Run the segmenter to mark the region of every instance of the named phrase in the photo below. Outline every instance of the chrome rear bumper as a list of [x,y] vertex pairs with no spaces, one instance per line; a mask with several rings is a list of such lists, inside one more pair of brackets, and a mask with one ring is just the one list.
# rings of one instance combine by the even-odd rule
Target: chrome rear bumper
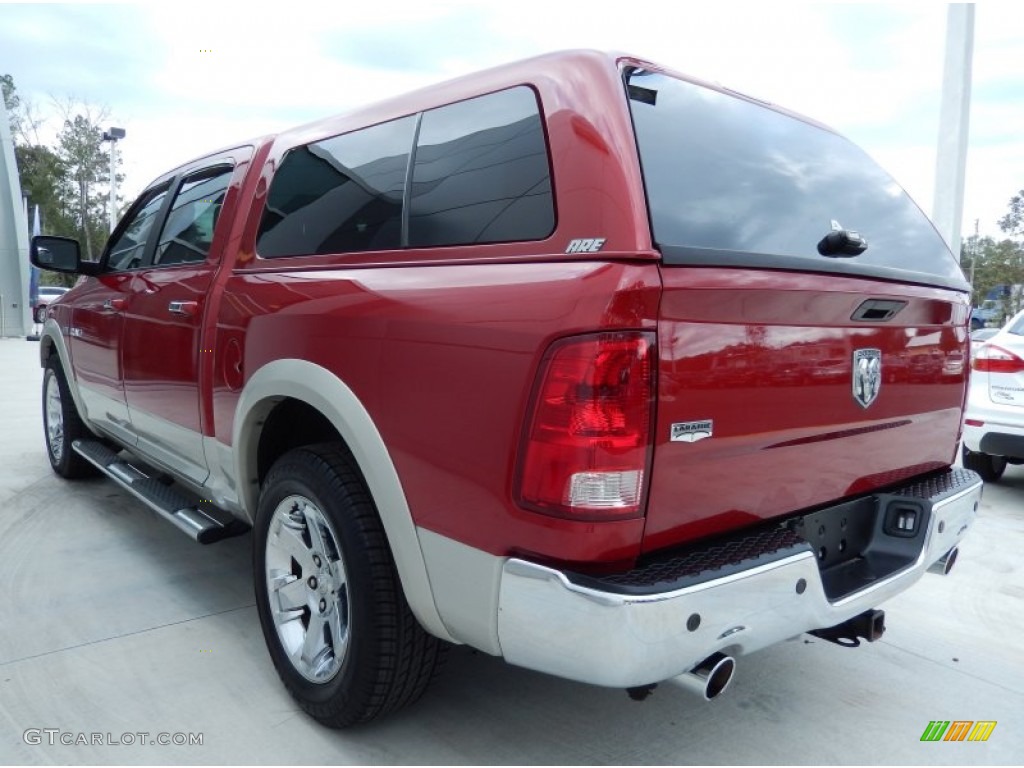
[[502,654],[509,663],[574,680],[611,687],[632,687],[658,682],[686,672],[716,651],[732,656],[747,654],[810,630],[831,627],[864,612],[908,588],[962,539],[975,518],[982,487],[981,479],[966,470],[950,470],[949,474],[886,495],[899,495],[928,504],[929,512],[920,553],[907,566],[839,599],[829,600],[815,554],[809,547],[798,553],[720,576],[710,571],[707,579],[679,588],[651,594],[629,594],[582,584],[571,574],[516,558],[504,563],[499,592],[498,635]]

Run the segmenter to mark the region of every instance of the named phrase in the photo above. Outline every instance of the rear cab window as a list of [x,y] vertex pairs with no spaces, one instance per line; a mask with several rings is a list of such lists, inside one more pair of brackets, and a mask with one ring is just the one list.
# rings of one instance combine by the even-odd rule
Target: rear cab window
[[233,169],[231,165],[223,165],[197,172],[183,179],[176,194],[159,237],[154,258],[154,265],[161,266],[203,261],[209,254],[217,221],[224,202]]
[[[967,289],[961,270],[935,228],[902,188],[861,149],[833,132],[749,100],[649,70],[627,67],[623,73],[641,162],[653,235],[666,264],[716,265],[831,272]],[[861,234],[869,247],[855,258],[829,258],[818,253],[817,243],[837,227]]]

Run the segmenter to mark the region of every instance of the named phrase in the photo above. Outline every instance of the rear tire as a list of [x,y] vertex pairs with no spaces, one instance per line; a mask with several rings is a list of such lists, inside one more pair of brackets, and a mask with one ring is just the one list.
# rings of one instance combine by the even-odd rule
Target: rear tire
[[995,456],[983,453],[971,451],[964,446],[962,450],[962,461],[965,468],[975,471],[987,482],[997,482],[1003,474],[1007,465],[1006,457]]
[[72,449],[72,442],[93,437],[79,415],[58,357],[54,354],[48,358],[44,372],[42,392],[42,407],[47,454],[53,470],[59,475],[67,479],[73,479],[96,476],[100,473],[94,466]]
[[413,615],[405,599],[380,518],[349,454],[339,445],[319,445],[292,450],[276,461],[263,482],[254,529],[254,577],[259,617],[269,652],[282,682],[303,709],[324,725],[340,728],[363,723],[416,701],[423,693],[439,668],[447,644],[425,632]]

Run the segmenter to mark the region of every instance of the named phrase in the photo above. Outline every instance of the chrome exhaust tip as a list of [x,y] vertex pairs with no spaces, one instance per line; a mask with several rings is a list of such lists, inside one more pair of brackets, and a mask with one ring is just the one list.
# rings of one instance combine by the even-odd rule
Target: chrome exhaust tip
[[681,675],[679,679],[687,689],[703,697],[705,701],[710,701],[723,693],[730,683],[735,670],[735,661],[733,657],[719,653],[715,653],[688,672]]
[[958,548],[954,547],[928,568],[928,572],[945,576],[950,573],[955,563],[958,556]]

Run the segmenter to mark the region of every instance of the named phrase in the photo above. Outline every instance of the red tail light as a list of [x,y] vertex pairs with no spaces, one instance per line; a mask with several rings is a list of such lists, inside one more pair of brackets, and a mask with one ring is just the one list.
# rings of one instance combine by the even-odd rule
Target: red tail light
[[1024,359],[998,346],[989,343],[982,346],[977,352],[972,362],[972,368],[977,371],[993,373],[1019,373],[1024,372]]
[[650,458],[652,409],[654,400],[654,334],[649,332],[620,332],[597,334],[562,340],[551,347],[543,359],[529,414],[517,475],[517,502],[529,509],[554,516],[584,520],[608,520],[642,516]]

